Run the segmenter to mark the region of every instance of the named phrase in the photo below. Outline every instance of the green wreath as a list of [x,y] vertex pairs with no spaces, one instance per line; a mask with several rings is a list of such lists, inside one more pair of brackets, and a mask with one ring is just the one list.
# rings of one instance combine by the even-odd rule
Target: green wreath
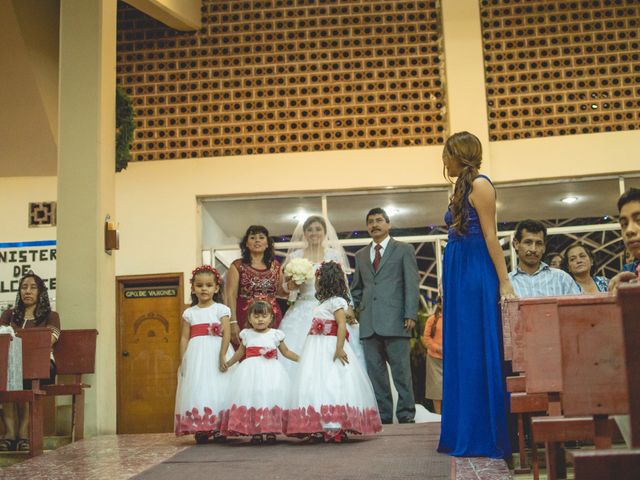
[[121,87],[116,87],[116,173],[126,169],[130,158],[130,150],[133,139],[135,126],[132,103],[130,99]]

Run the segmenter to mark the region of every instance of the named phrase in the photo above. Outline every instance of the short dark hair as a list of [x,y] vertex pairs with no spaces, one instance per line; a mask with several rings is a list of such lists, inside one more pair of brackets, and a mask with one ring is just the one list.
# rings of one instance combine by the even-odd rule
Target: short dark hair
[[386,222],[389,223],[390,219],[388,215],[384,209],[380,207],[375,207],[368,212],[365,220],[368,221],[369,217],[375,215],[382,215],[385,219]]
[[544,263],[550,264],[552,260],[556,257],[560,257],[562,262],[563,258],[563,256],[560,252],[556,252],[555,251],[551,252],[548,252],[544,255],[543,260]]
[[531,233],[536,233],[543,232],[543,241],[546,243],[547,230],[543,223],[539,221],[530,219],[525,220],[521,221],[517,224],[514,236],[514,241],[520,242],[522,239],[523,230],[526,230]]
[[248,228],[244,236],[239,244],[242,256],[242,263],[249,265],[251,264],[251,254],[247,246],[247,243],[249,236],[259,234],[265,235],[268,241],[268,245],[263,255],[263,261],[269,270],[270,269],[273,261],[275,259],[274,242],[272,238],[269,235],[267,228],[261,225],[250,225]]
[[623,206],[630,202],[635,201],[640,202],[640,189],[631,187],[620,196],[617,203],[618,212],[620,212]]

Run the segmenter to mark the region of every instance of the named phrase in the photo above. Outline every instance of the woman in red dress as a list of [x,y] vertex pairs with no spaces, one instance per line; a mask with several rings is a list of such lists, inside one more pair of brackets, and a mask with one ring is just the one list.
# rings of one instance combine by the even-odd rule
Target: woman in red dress
[[266,227],[259,225],[252,225],[247,230],[240,244],[242,257],[232,263],[227,273],[227,304],[231,310],[231,333],[233,341],[237,344],[239,331],[247,326],[247,310],[252,299],[256,298],[269,302],[272,306],[274,313],[273,329],[278,327],[282,318],[282,313],[276,301],[276,295],[286,295],[282,290],[282,280],[281,265],[275,258],[273,242]]

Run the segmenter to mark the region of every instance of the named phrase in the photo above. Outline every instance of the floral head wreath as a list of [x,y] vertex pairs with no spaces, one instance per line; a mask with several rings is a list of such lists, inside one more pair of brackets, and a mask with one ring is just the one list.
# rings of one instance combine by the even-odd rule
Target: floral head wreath
[[215,278],[217,284],[221,287],[223,283],[222,278],[218,270],[213,267],[209,265],[203,265],[193,269],[190,283],[193,283],[195,276],[201,273],[208,273],[212,274]]
[[327,262],[323,261],[318,267],[315,271],[315,276],[316,278],[320,277],[321,272],[322,268],[325,264]]
[[250,307],[256,303],[259,302],[263,302],[267,303],[271,305],[271,301],[270,301],[269,297],[268,297],[264,295],[255,295],[254,297],[249,300],[248,305]]

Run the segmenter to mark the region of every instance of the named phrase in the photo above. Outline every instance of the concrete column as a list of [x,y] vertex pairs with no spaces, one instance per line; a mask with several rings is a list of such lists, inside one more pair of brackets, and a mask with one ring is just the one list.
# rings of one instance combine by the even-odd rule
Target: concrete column
[[88,379],[92,387],[86,391],[85,432],[87,436],[116,432],[115,317],[115,287],[114,258],[104,251],[104,225],[106,214],[115,217],[115,75],[116,53],[116,0],[60,0],[59,118],[58,169],[58,222],[57,231],[58,251],[57,272],[58,282],[57,305],[63,328],[95,328],[99,331],[96,364],[96,374]]
[[443,23],[449,132],[453,133],[464,130],[474,133],[483,143],[483,171],[491,175],[491,161],[489,147],[489,135],[482,42],[481,21],[478,0],[442,0],[442,19]]

